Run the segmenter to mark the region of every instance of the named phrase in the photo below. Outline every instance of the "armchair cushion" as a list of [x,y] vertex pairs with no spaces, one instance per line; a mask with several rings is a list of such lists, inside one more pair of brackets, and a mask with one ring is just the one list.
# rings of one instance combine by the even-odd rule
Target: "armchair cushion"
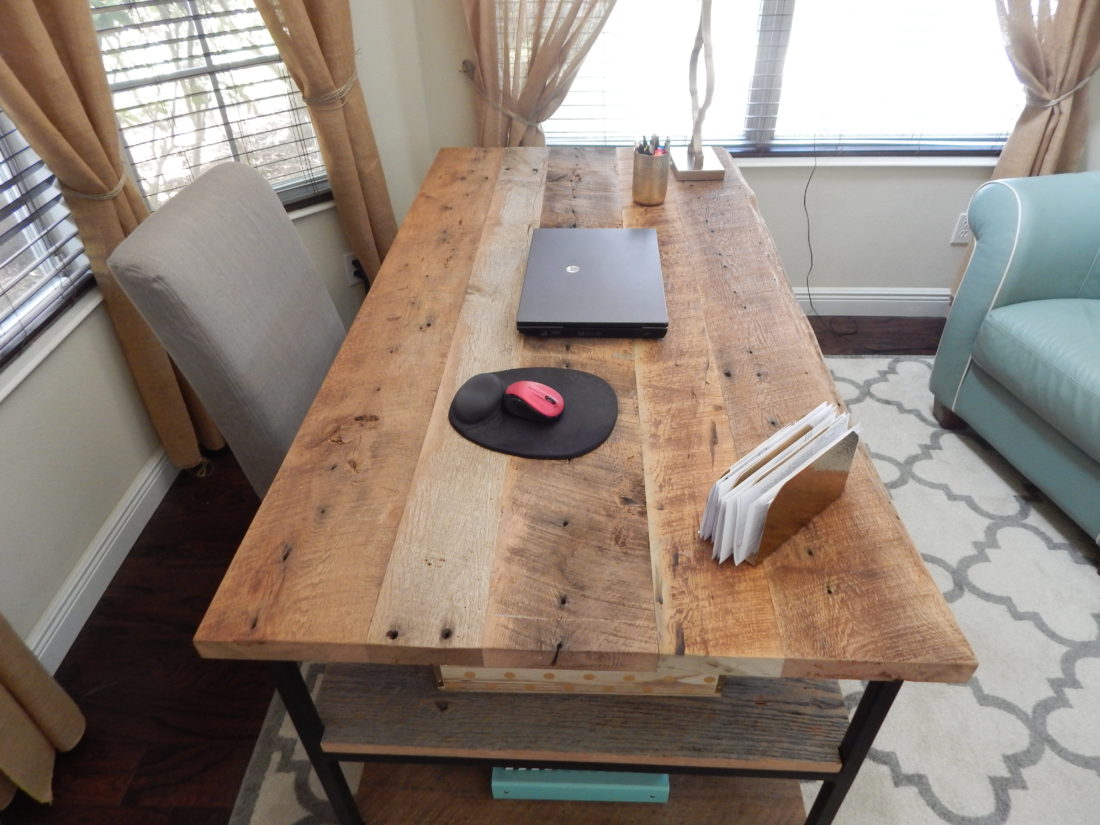
[[1100,300],[1071,298],[1028,301],[991,310],[980,325],[972,354],[974,361],[1034,412],[1095,460],[1100,460]]

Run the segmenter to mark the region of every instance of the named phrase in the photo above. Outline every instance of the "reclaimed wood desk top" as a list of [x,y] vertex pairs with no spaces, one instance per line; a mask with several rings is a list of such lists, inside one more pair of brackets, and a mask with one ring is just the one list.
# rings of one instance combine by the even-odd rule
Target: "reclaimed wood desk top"
[[[964,681],[976,667],[974,656],[906,532],[862,446],[841,498],[759,567],[717,565],[695,531],[709,487],[740,453],[824,400],[840,401],[813,335],[792,294],[752,193],[730,160],[725,182],[671,183],[663,206],[642,208],[631,203],[631,149],[455,149],[440,152],[271,490],[234,559],[194,641],[207,657],[611,670],[683,669],[744,675]],[[516,333],[514,319],[531,231],[538,226],[657,228],[670,320],[668,336],[661,340],[533,339]],[[616,389],[621,409],[615,431],[602,448],[572,461],[531,461],[483,450],[455,434],[446,418],[452,394],[472,374],[517,366],[564,366],[598,373]]]

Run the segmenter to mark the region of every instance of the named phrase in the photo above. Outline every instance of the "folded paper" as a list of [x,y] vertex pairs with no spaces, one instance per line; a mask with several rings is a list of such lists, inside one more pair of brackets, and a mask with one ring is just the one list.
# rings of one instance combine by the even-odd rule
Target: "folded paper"
[[822,404],[795,422],[780,429],[736,462],[712,487],[705,506],[699,529],[701,538],[713,542],[713,556],[721,563],[732,557],[735,564],[760,562],[842,494],[858,442],[858,428],[850,425],[848,414],[828,404]]

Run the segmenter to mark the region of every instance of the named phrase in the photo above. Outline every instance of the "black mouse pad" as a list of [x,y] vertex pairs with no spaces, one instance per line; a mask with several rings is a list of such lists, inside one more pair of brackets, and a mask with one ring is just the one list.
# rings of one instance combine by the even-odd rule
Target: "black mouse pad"
[[[449,420],[457,432],[472,442],[492,450],[527,458],[546,459],[569,459],[589,452],[604,442],[613,430],[617,417],[617,397],[609,384],[597,376],[583,371],[560,368],[530,367],[474,375],[457,391],[450,407]],[[556,421],[548,423],[530,421],[504,413],[501,401],[506,387],[519,380],[535,381],[556,389],[564,400],[563,411]]]

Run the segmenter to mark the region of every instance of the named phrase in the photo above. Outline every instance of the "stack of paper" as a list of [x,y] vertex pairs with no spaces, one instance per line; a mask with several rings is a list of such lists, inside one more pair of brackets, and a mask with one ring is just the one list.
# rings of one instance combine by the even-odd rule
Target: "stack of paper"
[[735,463],[711,488],[698,533],[703,539],[713,541],[713,555],[720,563],[732,557],[735,563],[760,561],[840,495],[843,489],[858,441],[858,428],[850,426],[848,414],[826,403],[819,406],[798,421],[783,427]]

